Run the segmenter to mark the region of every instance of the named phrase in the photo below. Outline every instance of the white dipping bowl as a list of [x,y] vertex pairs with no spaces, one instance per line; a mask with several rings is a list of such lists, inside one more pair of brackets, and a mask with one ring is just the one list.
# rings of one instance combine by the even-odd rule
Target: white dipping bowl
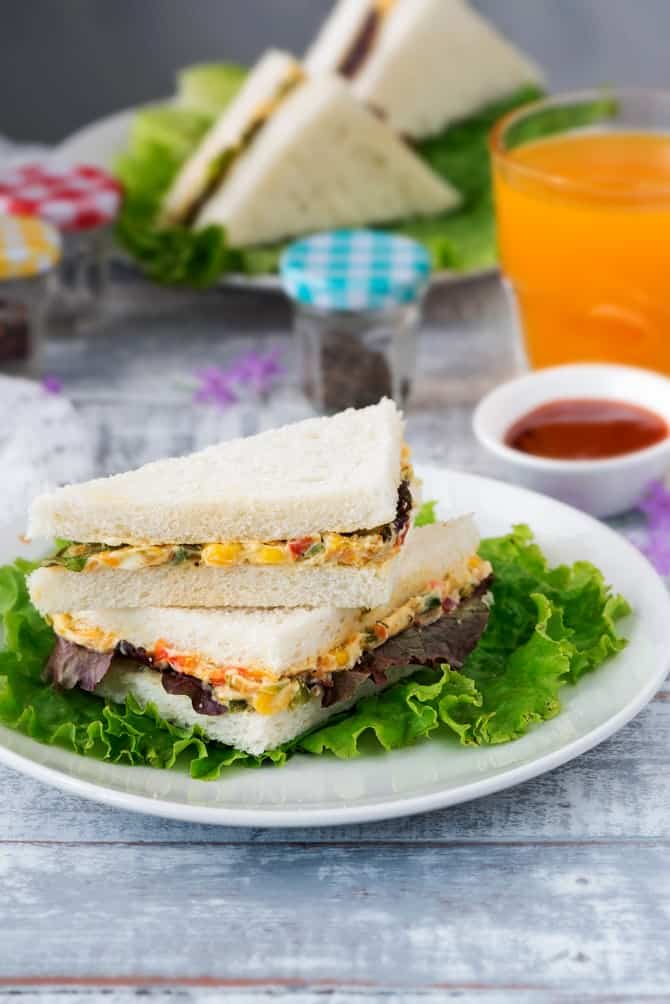
[[551,401],[569,398],[597,398],[623,401],[646,408],[656,413],[670,425],[670,379],[648,370],[609,364],[573,364],[538,370],[503,384],[483,398],[475,411],[473,419],[474,432],[480,444],[494,459],[498,475],[504,479],[559,499],[597,517],[608,517],[630,510],[640,499],[650,481],[664,476],[670,465],[670,437],[652,446],[616,457],[600,460],[560,460],[538,457],[511,448],[505,444],[505,436],[513,423],[533,409]]

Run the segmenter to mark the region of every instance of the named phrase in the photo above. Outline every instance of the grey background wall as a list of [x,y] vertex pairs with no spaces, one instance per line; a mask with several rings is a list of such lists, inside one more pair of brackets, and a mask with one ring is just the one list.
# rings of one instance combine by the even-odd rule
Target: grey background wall
[[[24,140],[55,141],[90,120],[126,106],[170,94],[175,69],[190,62],[225,59],[249,63],[270,44],[301,52],[334,0],[3,0],[1,7],[3,27],[0,43],[0,133]],[[670,0],[474,0],[475,5],[542,63],[554,88],[605,83],[670,86]]]

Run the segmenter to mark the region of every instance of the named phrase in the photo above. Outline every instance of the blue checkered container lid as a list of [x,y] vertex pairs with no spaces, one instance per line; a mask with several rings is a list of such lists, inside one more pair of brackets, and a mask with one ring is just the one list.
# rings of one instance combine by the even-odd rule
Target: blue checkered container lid
[[431,265],[428,253],[422,245],[406,237],[373,230],[338,230],[314,235],[291,244],[281,256],[280,269],[283,286],[287,294],[300,304],[331,311],[355,311],[384,309],[417,301],[426,288],[430,277]]

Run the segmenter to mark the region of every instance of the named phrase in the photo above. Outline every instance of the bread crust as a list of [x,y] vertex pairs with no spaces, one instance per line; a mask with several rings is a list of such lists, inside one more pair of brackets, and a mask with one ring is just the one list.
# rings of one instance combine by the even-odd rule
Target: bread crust
[[29,578],[31,600],[41,613],[62,613],[80,610],[128,607],[299,607],[303,606],[352,607],[374,606],[385,603],[391,595],[393,563],[398,559],[392,558],[389,562],[356,568],[341,566],[302,567],[298,565],[282,566],[197,567],[192,565],[150,567],[136,570],[99,569],[89,572],[73,572],[56,566],[37,569]]

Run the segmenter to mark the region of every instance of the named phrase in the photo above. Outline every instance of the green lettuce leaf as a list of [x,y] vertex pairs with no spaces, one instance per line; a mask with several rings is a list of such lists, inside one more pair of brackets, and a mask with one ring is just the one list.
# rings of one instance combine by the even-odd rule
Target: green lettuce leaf
[[230,63],[209,63],[189,66],[179,72],[177,98],[180,105],[186,108],[201,112],[213,119],[227,106],[240,89],[247,73],[246,68]]
[[436,500],[430,500],[423,503],[419,509],[415,518],[414,523],[415,527],[420,527],[434,524],[437,520],[436,510],[437,502]]
[[510,741],[524,735],[532,724],[553,718],[561,709],[559,693],[564,684],[572,683],[622,649],[627,642],[617,634],[615,623],[631,611],[623,597],[612,595],[599,570],[585,561],[551,569],[527,526],[518,526],[508,535],[483,541],[479,553],[493,564],[495,577],[492,589],[494,602],[487,630],[460,673],[443,666],[437,673],[425,670],[376,697],[363,701],[341,721],[329,724],[302,740],[301,747],[315,754],[326,750],[345,759],[361,753],[360,740],[368,733],[386,749],[396,748],[435,732],[440,724],[446,732],[455,734],[463,745],[487,745]]
[[620,113],[620,103],[604,90],[601,97],[597,99],[540,108],[510,125],[506,133],[506,146],[510,148],[571,129],[581,128],[610,121]]
[[498,259],[497,254],[494,210],[491,192],[479,199],[466,203],[460,208],[442,216],[415,219],[396,226],[393,230],[422,243],[430,254],[433,267],[436,271],[447,270],[466,272],[496,267]]
[[530,724],[553,717],[560,711],[559,691],[567,683],[576,683],[580,677],[622,649],[627,642],[616,631],[616,621],[630,613],[629,604],[620,596],[612,595],[600,571],[589,563],[583,562],[551,568],[527,526],[518,526],[507,536],[482,541],[480,554],[492,563],[495,575],[492,588],[494,603],[488,629],[464,669],[482,695],[481,713],[473,720],[468,742],[497,743],[517,738],[524,734]]
[[421,670],[410,679],[397,683],[381,694],[361,699],[353,714],[347,714],[303,738],[299,744],[301,750],[318,755],[326,751],[342,758],[350,758],[359,755],[361,740],[369,732],[386,751],[413,744],[416,740],[430,735],[440,725],[436,704],[442,691],[444,680],[451,671],[446,669],[435,673],[429,670]]
[[[81,754],[118,763],[162,768],[185,767],[195,779],[215,779],[229,766],[257,767],[267,762],[281,766],[294,751],[351,758],[373,745],[389,750],[403,747],[440,733],[465,745],[495,744],[519,738],[532,725],[555,716],[560,710],[560,689],[567,684],[573,684],[626,645],[615,624],[631,610],[623,598],[612,594],[598,569],[586,562],[551,568],[527,527],[517,526],[510,534],[482,541],[481,554],[494,565],[493,606],[487,630],[460,673],[445,666],[437,670],[422,669],[382,693],[362,700],[354,709],[285,747],[255,757],[206,739],[197,727],[185,729],[166,722],[152,703],[143,708],[131,697],[121,706],[78,690],[59,692],[41,679],[54,639],[52,631],[30,603],[24,578],[36,566],[21,560],[0,570],[0,604],[5,646],[0,653],[0,721],[44,743],[61,746]],[[433,515],[429,502],[425,521]]]
[[140,109],[134,116],[130,131],[128,149],[125,157],[139,159],[143,152],[157,147],[164,151],[176,163],[181,163],[193,150],[213,122],[213,116],[194,109],[186,108],[170,103],[148,105]]

